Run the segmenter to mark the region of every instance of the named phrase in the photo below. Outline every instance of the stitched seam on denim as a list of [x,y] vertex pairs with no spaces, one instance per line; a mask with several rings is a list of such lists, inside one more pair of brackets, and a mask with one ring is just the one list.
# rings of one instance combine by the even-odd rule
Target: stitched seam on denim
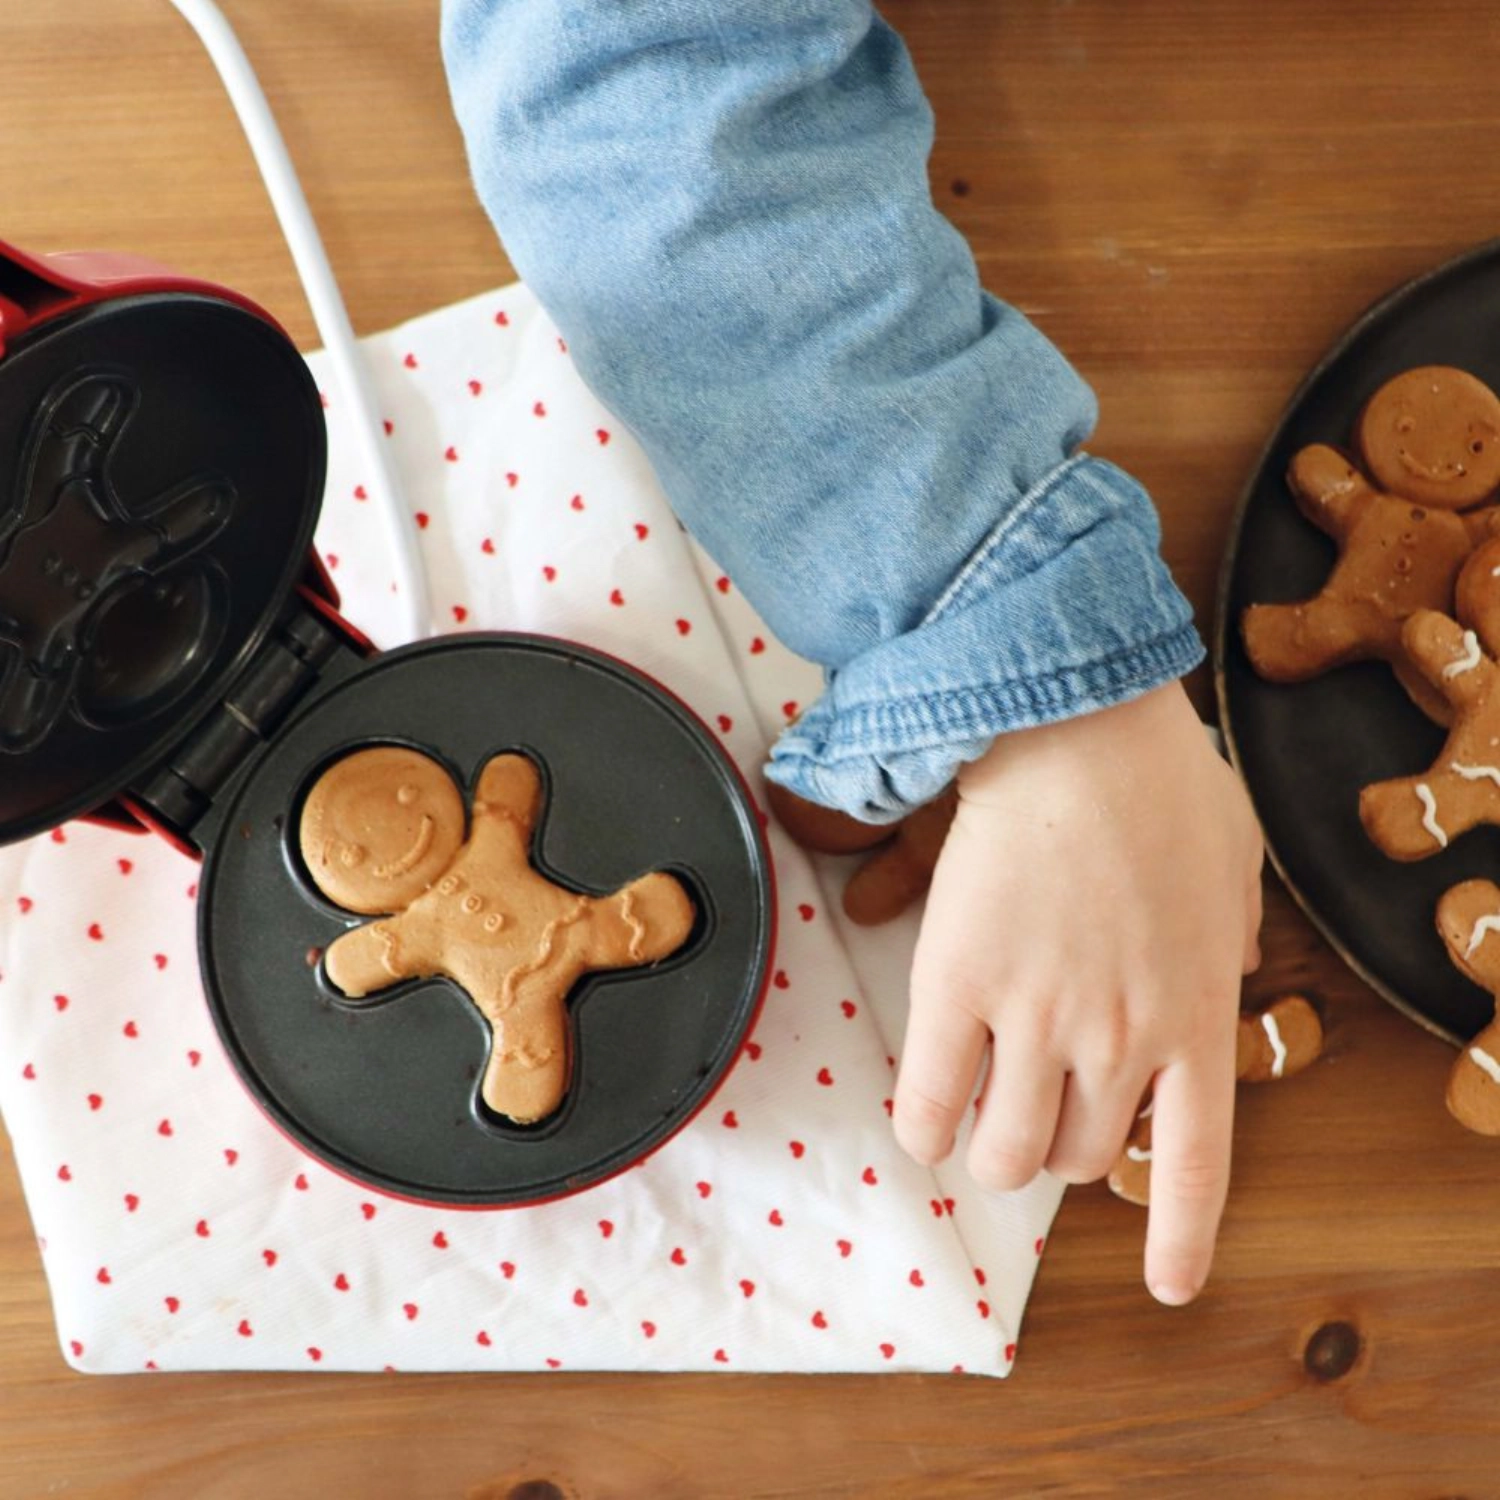
[[843,759],[910,752],[984,734],[994,735],[1036,720],[1039,713],[1061,718],[1081,701],[1182,674],[1203,659],[1203,648],[1193,625],[1187,624],[1149,642],[1083,664],[1034,677],[948,690],[936,694],[834,711],[831,733],[818,746],[819,758]]
[[1074,469],[1091,461],[1088,454],[1076,454],[1053,469],[1037,484],[1023,496],[1009,514],[1000,519],[936,601],[918,628],[934,624],[943,616],[976,573],[984,567],[994,553],[1039,503]]

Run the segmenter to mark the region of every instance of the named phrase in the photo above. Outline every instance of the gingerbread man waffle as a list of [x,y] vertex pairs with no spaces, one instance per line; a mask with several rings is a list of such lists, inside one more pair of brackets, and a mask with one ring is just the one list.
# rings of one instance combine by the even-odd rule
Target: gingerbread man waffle
[[302,857],[314,885],[339,907],[381,919],[353,928],[328,946],[324,960],[328,980],[351,1001],[366,998],[407,980],[445,977],[466,990],[492,1029],[492,1048],[479,1093],[492,1112],[525,1125],[552,1115],[565,1097],[571,1071],[572,1043],[566,997],[587,972],[638,967],[660,961],[683,946],[695,921],[693,905],[678,881],[664,873],[650,873],[611,895],[592,898],[554,884],[530,865],[529,850],[543,800],[540,776],[529,758],[511,753],[491,757],[479,775],[466,839],[462,796],[447,770],[425,754],[398,747],[380,747],[347,755],[322,774],[305,800],[299,831]]
[[1302,513],[1337,542],[1340,556],[1319,594],[1298,604],[1253,604],[1242,616],[1243,643],[1257,673],[1272,681],[1296,683],[1343,664],[1370,659],[1387,660],[1420,708],[1446,723],[1444,701],[1404,659],[1401,634],[1405,620],[1421,609],[1452,613],[1456,579],[1471,551],[1490,534],[1496,508],[1473,509],[1500,490],[1500,399],[1475,377],[1458,370],[1430,366],[1406,372],[1379,389],[1361,415],[1355,437],[1365,472],[1333,448],[1318,444],[1301,450],[1292,461],[1287,480]]
[[[1261,1083],[1292,1076],[1310,1065],[1322,1052],[1323,1030],[1317,1012],[1308,1000],[1296,994],[1280,998],[1263,1010],[1241,1015],[1238,1028],[1236,1078],[1240,1082]],[[1107,1178],[1111,1190],[1124,1200],[1143,1206],[1149,1202],[1150,1165],[1152,1157],[1152,1104],[1148,1101],[1136,1118],[1125,1149]]]
[[1376,783],[1360,792],[1360,817],[1371,840],[1391,858],[1411,862],[1445,850],[1456,836],[1484,822],[1500,822],[1500,669],[1483,647],[1477,634],[1442,614],[1422,612],[1408,620],[1402,636],[1408,655],[1430,684],[1452,705],[1453,725],[1436,762],[1423,774]]
[[[1436,917],[1438,930],[1457,969],[1500,1000],[1500,887],[1487,880],[1472,880],[1451,889],[1440,899]],[[1473,1132],[1491,1136],[1500,1135],[1500,1012],[1497,1017],[1465,1048],[1451,1070],[1447,1090],[1447,1106],[1453,1117]]]

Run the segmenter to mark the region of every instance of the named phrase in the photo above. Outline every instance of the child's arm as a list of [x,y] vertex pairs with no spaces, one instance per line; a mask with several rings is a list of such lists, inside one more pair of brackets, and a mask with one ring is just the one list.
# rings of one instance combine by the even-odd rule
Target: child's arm
[[[1016,1002],[1035,1014],[1068,972],[1090,975],[1095,1003],[1034,1017],[1068,1072],[1094,1047],[1143,1085],[1156,1072],[1189,1140],[1199,1095],[1223,1082],[1222,1098],[1203,1116],[1200,1156],[1215,1167],[1195,1208],[1173,1218],[1172,1146],[1163,1146],[1157,1255],[1204,1270],[1223,1194],[1235,995],[1216,976],[1237,969],[1248,943],[1245,912],[1190,940],[1207,951],[1184,995],[1179,889],[1155,883],[1159,830],[1176,830],[1174,868],[1191,872],[1193,892],[1233,892],[1242,905],[1258,864],[1251,838],[1204,829],[1206,819],[1248,824],[1244,801],[1202,741],[1182,732],[1187,703],[1172,682],[1202,658],[1188,609],[1158,556],[1159,527],[1148,498],[1126,474],[1075,451],[1095,420],[1092,395],[1053,347],[1021,316],[981,290],[967,245],[932,205],[925,171],[932,121],[903,44],[861,0],[447,0],[443,48],[478,187],[515,265],[554,316],[590,385],[641,440],[676,510],[789,646],[826,667],[828,691],[777,744],[770,775],[805,796],[871,821],[891,820],[935,795],[964,763],[976,762],[934,892],[922,949],[926,975],[958,977],[981,944],[988,966],[962,995],[918,997],[907,1054],[947,1069],[946,1111],[974,1078],[968,1063],[993,1030],[1018,1071],[1030,1045],[1011,1037]],[[1140,782],[1129,809],[1109,798],[1091,842],[1077,834],[1095,802],[1068,810],[1073,831],[1027,841],[1001,826],[1024,767],[1053,765],[1058,780],[1105,790],[1121,775]],[[1064,892],[1083,844],[1097,895],[1132,889],[1130,901],[1099,900],[1097,925],[1010,926],[995,904],[1013,899],[1012,882]],[[1106,710],[1161,689],[1168,732],[1117,736]],[[1062,1168],[1078,1119],[1099,1137],[1129,1123],[1092,1091],[1062,1112]],[[1173,1070],[1187,1038],[1202,1031],[1223,1067]],[[910,1081],[897,1112],[902,1138],[931,1156],[946,1140],[914,1140]],[[1058,1110],[1033,1083],[1034,1133],[1052,1142]],[[1208,788],[1187,815],[1177,796],[1194,783]],[[981,1181],[1016,1180],[976,1160]],[[967,1005],[973,1026],[954,1025],[953,1004]],[[993,779],[997,810],[980,800]]]

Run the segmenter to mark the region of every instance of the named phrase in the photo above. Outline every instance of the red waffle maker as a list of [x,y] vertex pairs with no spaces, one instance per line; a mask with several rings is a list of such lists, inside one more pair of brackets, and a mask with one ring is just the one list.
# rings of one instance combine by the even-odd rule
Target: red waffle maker
[[[245,1086],[283,1132],[332,1169],[400,1198],[480,1208],[535,1203],[581,1190],[642,1160],[701,1109],[739,1053],[764,996],[774,929],[772,871],[751,797],[713,735],[667,691],[617,661],[563,641],[507,633],[450,636],[379,654],[337,614],[337,598],[310,545],[322,494],[327,444],[318,394],[300,354],[270,317],[238,294],[117,255],[30,256],[0,244],[0,651],[0,844],[33,835],[77,815],[160,834],[202,862],[198,908],[201,975],[217,1031]],[[569,997],[575,1041],[572,1087],[557,1115],[525,1129],[490,1114],[477,1095],[490,1035],[473,1002],[446,981],[409,983],[374,1001],[346,1002],[328,982],[316,957],[357,918],[328,905],[303,871],[295,837],[302,798],[324,767],[353,748],[407,744],[439,759],[466,788],[491,754],[519,750],[540,768],[548,798],[531,857],[550,877],[583,893],[607,893],[650,870],[670,870],[691,890],[699,920],[685,948],[655,968],[589,977]]]

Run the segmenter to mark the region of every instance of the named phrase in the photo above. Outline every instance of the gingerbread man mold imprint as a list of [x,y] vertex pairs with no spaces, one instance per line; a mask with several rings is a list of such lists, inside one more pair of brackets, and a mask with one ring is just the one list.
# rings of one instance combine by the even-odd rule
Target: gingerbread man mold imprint
[[[1472,880],[1448,890],[1439,901],[1436,917],[1438,931],[1456,968],[1500,1001],[1500,888],[1488,880]],[[1447,1106],[1454,1118],[1473,1132],[1491,1136],[1500,1135],[1500,1011],[1495,1018],[1463,1049],[1450,1074],[1447,1089]]]
[[1452,613],[1458,574],[1475,548],[1491,535],[1500,513],[1494,505],[1476,509],[1500,491],[1500,399],[1478,379],[1458,369],[1426,367],[1408,371],[1383,385],[1368,402],[1356,427],[1359,464],[1325,444],[1304,448],[1293,457],[1286,480],[1304,516],[1336,541],[1339,558],[1319,593],[1299,603],[1251,605],[1242,616],[1242,637],[1252,665],[1263,678],[1279,682],[1302,682],[1343,664],[1374,659],[1387,661],[1415,703],[1438,722],[1447,723],[1446,701],[1412,667],[1401,644],[1404,621],[1421,609]]
[[[225,478],[197,475],[138,505],[126,506],[109,479],[109,459],[137,403],[126,377],[98,372],[67,378],[44,397],[30,425],[11,505],[0,517],[0,738],[0,753],[22,754],[40,744],[69,710],[88,724],[154,712],[188,686],[195,675],[210,599],[201,571],[191,581],[172,577],[171,569],[209,542],[228,522],[236,496]],[[185,648],[168,673],[149,672],[152,688],[137,692],[140,664],[110,662],[107,626],[111,611],[132,594],[141,600],[131,634],[151,638],[156,650]]]
[[327,898],[346,910],[381,918],[340,935],[325,952],[328,981],[350,1000],[362,1000],[410,979],[446,978],[469,994],[491,1028],[493,1045],[479,1093],[489,1110],[519,1124],[534,1124],[555,1112],[566,1095],[573,1063],[567,996],[584,974],[654,965],[683,947],[695,923],[694,906],[680,883],[668,873],[650,873],[611,895],[590,898],[555,884],[532,866],[529,850],[544,798],[537,767],[523,754],[499,754],[487,761],[478,777],[466,839],[463,799],[449,772],[429,755],[391,745],[351,753],[324,771],[306,797],[299,826],[300,851],[311,880]]

